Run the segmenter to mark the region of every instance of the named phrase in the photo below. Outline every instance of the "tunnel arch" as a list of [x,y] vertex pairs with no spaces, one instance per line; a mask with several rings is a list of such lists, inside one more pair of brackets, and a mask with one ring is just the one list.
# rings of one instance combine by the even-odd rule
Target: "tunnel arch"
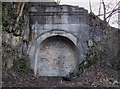
[[47,38],[40,44],[38,49],[37,50],[36,56],[37,60],[37,72],[38,72],[40,76],[66,76],[66,75],[70,73],[68,72],[72,72],[76,69],[77,69],[78,58],[78,54],[77,49],[75,45],[71,40],[66,37],[58,35],[54,35],[56,36],[51,36]]
[[37,42],[35,43],[38,45],[43,41],[48,38],[53,36],[57,36],[57,35],[65,37],[72,41],[75,45],[76,47],[77,45],[77,40],[78,40],[76,36],[71,33],[64,30],[52,30],[48,31],[39,35],[36,39]]
[[39,50],[38,50],[41,43],[46,39],[53,36],[61,36],[66,38],[72,42],[76,48],[78,56],[77,57],[78,61],[77,65],[79,65],[85,58],[83,47],[81,42],[77,37],[76,35],[71,33],[67,31],[61,30],[49,30],[51,31],[46,31],[43,33],[39,35],[38,35],[33,43],[29,48],[28,52],[30,59],[30,63],[29,64],[30,68],[34,70],[34,73],[36,76],[37,72],[37,64],[38,58],[37,57],[39,53]]
[[[64,60],[63,59],[63,63],[65,60],[67,60],[70,62],[64,62],[69,66],[66,67],[68,67],[70,66],[69,65],[71,63],[71,65],[75,68],[70,67],[72,69],[72,70],[68,69],[68,71],[66,68],[66,71],[72,72],[75,70],[73,69],[76,69],[78,64],[77,65],[78,61],[77,63],[78,59],[78,55],[77,44],[77,38],[74,36],[72,34],[61,31],[54,31],[54,32],[42,34],[37,40],[37,48],[36,52],[35,59],[36,60],[34,69],[36,73],[39,72],[39,66],[38,68],[39,59],[38,57],[40,52],[40,48],[44,45],[45,45],[45,44],[48,39],[49,42],[47,43],[51,42],[49,40],[54,38],[61,42],[61,44],[62,42],[64,46],[66,46],[65,50],[66,54],[71,54],[71,56],[68,56],[71,58],[65,58],[67,59],[64,58],[63,58]],[[65,76],[66,73],[67,75],[67,72],[64,74],[51,74],[54,76]],[[59,51],[58,54],[60,51],[64,51],[64,50],[59,48],[58,47]],[[64,54],[60,57],[63,57],[65,56],[66,57]],[[72,50],[70,47],[71,45],[73,48]],[[48,72],[48,76],[52,76],[49,74]],[[52,43],[55,44],[55,41]],[[72,59],[70,61],[68,59]],[[54,71],[54,73],[58,73],[56,72]],[[43,76],[40,74],[39,74],[39,75]],[[44,56],[46,55],[45,53]],[[43,74],[44,75],[47,73]],[[54,53],[56,53],[55,51]],[[73,62],[72,60],[73,58]],[[41,63],[40,65],[42,65]],[[43,70],[42,72],[44,72]],[[53,48],[54,50],[54,47]],[[68,64],[66,63],[69,63]]]

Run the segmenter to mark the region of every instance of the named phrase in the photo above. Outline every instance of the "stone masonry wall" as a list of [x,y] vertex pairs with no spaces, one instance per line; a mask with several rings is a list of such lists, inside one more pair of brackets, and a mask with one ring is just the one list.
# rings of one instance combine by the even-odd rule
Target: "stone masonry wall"
[[[119,63],[118,57],[119,53],[118,46],[118,29],[113,28],[111,27],[105,22],[101,20],[92,13],[88,13],[88,11],[81,7],[67,5],[47,4],[48,5],[37,3],[28,3],[29,10],[28,11],[28,23],[25,30],[25,34],[23,38],[24,42],[13,40],[13,42],[16,42],[13,47],[17,47],[23,43],[22,48],[22,52],[24,52],[24,54],[29,56],[29,65],[31,69],[33,69],[35,74],[39,73],[39,76],[66,76],[66,75],[71,73],[78,69],[79,64],[80,64],[86,60],[88,60],[88,59],[92,61],[96,55],[97,53],[97,56],[101,56],[100,52],[101,54],[102,52],[101,63],[106,64],[110,66],[114,66],[113,61]],[[5,41],[7,42],[9,41],[6,41],[10,39],[10,35],[4,34]],[[18,39],[16,38],[11,38],[14,39]]]

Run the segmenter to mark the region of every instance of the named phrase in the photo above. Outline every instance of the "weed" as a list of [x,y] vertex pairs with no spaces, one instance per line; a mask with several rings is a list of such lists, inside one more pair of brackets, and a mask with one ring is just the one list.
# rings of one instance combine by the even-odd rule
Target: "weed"
[[28,61],[26,57],[23,57],[21,58],[17,56],[13,63],[13,69],[18,72],[27,73],[29,69],[28,65]]

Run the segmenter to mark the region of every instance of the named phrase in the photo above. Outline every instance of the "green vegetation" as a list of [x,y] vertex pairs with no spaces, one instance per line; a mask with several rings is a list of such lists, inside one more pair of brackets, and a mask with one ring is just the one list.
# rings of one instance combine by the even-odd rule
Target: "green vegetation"
[[19,54],[20,53],[16,51],[12,48],[11,47],[10,45],[6,43],[2,43],[3,47],[3,53],[4,53],[2,57],[2,63],[3,71],[4,69],[9,71],[12,70],[18,72],[27,73],[29,71],[28,62],[28,57],[27,57],[23,55],[22,54],[22,58]]
[[23,57],[21,58],[17,56],[13,63],[13,69],[18,72],[27,73],[28,73],[29,68],[28,65],[28,59],[27,61],[26,57]]
[[100,60],[104,53],[103,51],[98,51],[97,53],[96,51],[92,57],[88,56],[85,61],[82,62],[79,66],[80,71],[82,69],[83,69],[87,68],[95,64]]
[[[13,35],[18,36],[22,36],[24,31],[25,25],[27,23],[26,19],[27,9],[26,11],[25,4],[24,2],[17,2],[19,3],[11,2],[5,2],[3,3],[2,4],[2,22],[3,26],[2,27],[3,31],[10,33],[13,33]],[[23,9],[24,7],[25,9]]]

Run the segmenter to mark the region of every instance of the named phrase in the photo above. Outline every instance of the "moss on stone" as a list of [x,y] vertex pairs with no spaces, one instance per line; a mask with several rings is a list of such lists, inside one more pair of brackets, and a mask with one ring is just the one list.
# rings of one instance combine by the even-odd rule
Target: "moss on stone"
[[26,56],[22,55],[22,57],[20,57],[20,53],[15,50],[8,44],[4,42],[5,43],[2,43],[4,55],[3,53],[2,58],[2,66],[3,70],[5,70],[9,71],[13,70],[18,72],[27,73],[29,69],[28,64],[28,58]]
[[28,59],[25,57],[21,57],[21,58],[17,56],[13,63],[13,69],[18,72],[27,73],[28,73],[29,68],[28,65]]
[[104,53],[102,52],[104,51],[98,51],[98,52],[94,54],[95,55],[91,57],[87,57],[85,61],[82,62],[79,66],[80,71],[82,69],[83,69],[87,68],[95,64],[100,60]]

